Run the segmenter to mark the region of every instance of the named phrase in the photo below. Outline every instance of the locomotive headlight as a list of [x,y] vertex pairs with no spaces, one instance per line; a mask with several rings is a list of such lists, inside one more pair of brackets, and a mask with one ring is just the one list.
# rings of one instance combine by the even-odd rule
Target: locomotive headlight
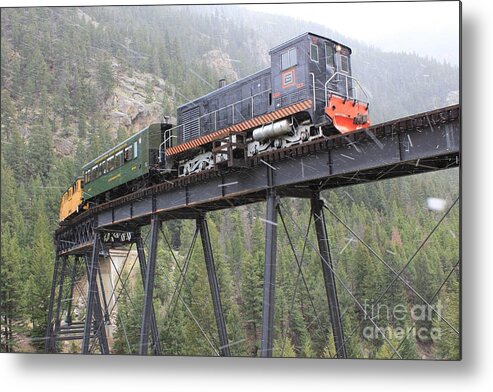
[[336,51],[339,52],[343,49],[342,48],[341,45],[336,45]]

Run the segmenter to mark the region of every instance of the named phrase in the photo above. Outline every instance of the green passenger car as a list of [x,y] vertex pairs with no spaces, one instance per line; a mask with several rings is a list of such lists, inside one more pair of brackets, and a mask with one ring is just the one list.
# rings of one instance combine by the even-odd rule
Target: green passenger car
[[156,123],[142,130],[90,162],[83,167],[84,183],[84,201],[90,200],[94,198],[139,178],[144,178],[149,176],[150,170],[158,165],[159,147],[163,139],[163,134],[162,129],[164,124]]

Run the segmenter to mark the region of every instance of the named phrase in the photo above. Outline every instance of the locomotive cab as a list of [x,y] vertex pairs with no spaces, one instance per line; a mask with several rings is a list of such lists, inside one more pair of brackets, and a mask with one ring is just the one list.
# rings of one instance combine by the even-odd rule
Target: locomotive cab
[[341,44],[318,35],[311,33],[306,33],[274,48],[270,51],[272,66],[272,86],[273,110],[277,110],[304,100],[312,101],[311,108],[306,112],[310,117],[313,125],[317,128],[322,127],[326,135],[335,129],[341,133],[345,133],[364,128],[370,125],[368,113],[368,99],[364,90],[357,80],[352,76],[350,59],[351,49]]

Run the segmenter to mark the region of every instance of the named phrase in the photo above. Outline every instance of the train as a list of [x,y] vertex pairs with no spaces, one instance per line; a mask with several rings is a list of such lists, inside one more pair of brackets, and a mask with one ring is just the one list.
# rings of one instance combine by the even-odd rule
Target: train
[[82,167],[82,173],[61,197],[59,222],[67,221],[84,210],[147,186],[179,177],[188,176],[208,170],[219,170],[223,167],[241,166],[248,158],[271,151],[290,147],[321,138],[353,132],[370,126],[368,94],[357,79],[352,76],[351,57],[352,51],[348,46],[317,34],[307,32],[270,49],[270,66],[253,74],[228,84],[221,78],[217,89],[177,108],[176,124],[165,122],[152,124],[132,136]]

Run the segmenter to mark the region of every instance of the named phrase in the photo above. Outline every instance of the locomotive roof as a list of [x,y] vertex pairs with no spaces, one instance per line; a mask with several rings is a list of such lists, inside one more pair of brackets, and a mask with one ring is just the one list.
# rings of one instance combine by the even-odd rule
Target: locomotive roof
[[[196,98],[190,101],[179,106],[178,109],[181,109],[196,102],[205,98],[209,98],[215,94],[221,92],[227,91],[228,88],[237,83],[243,82],[271,69],[268,67],[247,76],[212,91],[202,96]],[[269,51],[269,55],[274,51],[290,45],[294,42],[304,37],[309,36],[314,36],[322,39],[327,40],[340,45],[348,49],[351,54],[351,48],[343,44],[326,37],[310,32],[306,32],[276,46]]]
[[179,106],[178,109],[184,108],[185,107],[196,102],[196,101],[201,100],[205,98],[209,98],[215,94],[219,92],[223,92],[226,91],[234,85],[248,80],[249,79],[253,78],[271,69],[268,67],[261,70],[242,78],[228,84],[224,86],[214,90],[206,94],[196,98],[186,103]]
[[327,40],[340,45],[348,49],[349,49],[349,53],[352,53],[351,48],[348,47],[348,46],[329,38],[321,35],[310,32],[306,32],[302,34],[280,44],[276,46],[269,51],[269,55],[273,52],[288,46],[292,45],[294,42],[299,40],[307,36],[312,36],[320,38],[324,40]]

